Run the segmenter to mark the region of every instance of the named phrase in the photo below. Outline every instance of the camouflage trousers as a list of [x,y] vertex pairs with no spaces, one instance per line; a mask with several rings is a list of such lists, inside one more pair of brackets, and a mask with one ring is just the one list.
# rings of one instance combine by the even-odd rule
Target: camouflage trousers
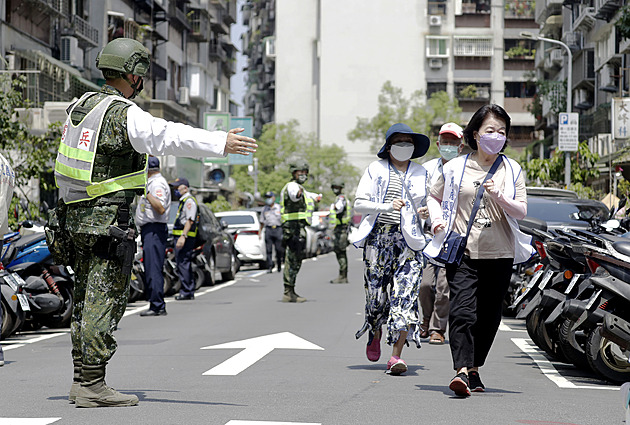
[[413,251],[407,245],[398,225],[390,225],[377,223],[372,231],[366,238],[363,255],[365,269],[364,274],[364,284],[366,297],[365,312],[365,322],[362,328],[355,335],[358,340],[368,329],[372,333],[380,329],[384,323],[387,328],[387,344],[392,345],[398,341],[401,331],[408,331],[407,341],[414,342],[419,349],[420,345],[419,312],[418,302],[419,288],[422,275],[423,260],[421,251]]
[[109,361],[117,349],[117,345],[113,333],[125,311],[128,298],[130,275],[123,275],[121,262],[118,258],[106,259],[107,255],[96,255],[93,251],[94,244],[107,245],[111,239],[107,237],[74,233],[71,238],[76,252],[76,259],[74,265],[75,276],[74,297],[74,305],[71,326],[72,352],[73,359],[88,365],[94,365],[103,364]]
[[333,233],[333,247],[337,260],[339,264],[339,276],[347,277],[348,267],[347,256],[346,251],[348,244],[348,230],[347,226],[335,226]]
[[305,254],[306,230],[302,227],[298,229],[295,229],[296,234],[291,235],[294,237],[288,238],[286,232],[283,238],[283,243],[285,246],[285,267],[283,273],[283,281],[285,290],[289,287],[294,287],[295,285],[297,275],[301,267]]

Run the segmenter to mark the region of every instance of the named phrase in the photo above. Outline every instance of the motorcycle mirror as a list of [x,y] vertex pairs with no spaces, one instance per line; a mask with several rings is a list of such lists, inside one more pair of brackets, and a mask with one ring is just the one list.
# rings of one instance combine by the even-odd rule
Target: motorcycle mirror
[[29,220],[25,220],[20,224],[25,228],[31,228],[33,227],[33,223]]
[[614,219],[610,219],[603,223],[602,226],[609,230],[611,230],[616,229],[620,227],[620,223],[619,220]]

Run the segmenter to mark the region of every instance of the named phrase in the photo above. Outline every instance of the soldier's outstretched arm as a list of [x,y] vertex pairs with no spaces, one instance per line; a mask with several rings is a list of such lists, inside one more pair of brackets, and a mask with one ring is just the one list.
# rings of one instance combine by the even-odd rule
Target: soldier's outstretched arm
[[247,155],[256,151],[257,146],[254,139],[236,134],[243,129],[234,129],[229,132],[219,131],[209,131],[184,124],[167,121],[163,119],[155,117],[141,109],[136,105],[131,105],[127,111],[127,131],[131,144],[138,152],[156,155],[168,155],[188,157],[199,157],[214,156],[223,157],[230,153],[242,154]]

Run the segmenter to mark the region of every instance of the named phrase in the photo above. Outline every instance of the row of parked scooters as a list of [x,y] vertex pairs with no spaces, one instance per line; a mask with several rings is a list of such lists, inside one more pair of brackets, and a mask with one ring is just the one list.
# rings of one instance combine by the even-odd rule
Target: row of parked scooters
[[555,360],[573,364],[579,368],[589,369],[610,382],[619,383],[630,381],[630,241],[625,224],[613,219],[604,223],[587,213],[580,213],[580,218],[591,223],[588,229],[563,229],[548,230],[544,222],[526,228],[521,224],[521,229],[531,234],[538,254],[528,263],[518,267],[513,276],[508,309],[519,318],[525,319],[527,331],[533,342]]

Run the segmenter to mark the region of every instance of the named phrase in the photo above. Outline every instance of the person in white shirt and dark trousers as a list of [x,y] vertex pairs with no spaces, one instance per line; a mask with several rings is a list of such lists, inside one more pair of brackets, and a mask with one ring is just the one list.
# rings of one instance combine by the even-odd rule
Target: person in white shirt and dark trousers
[[148,310],[140,313],[140,316],[159,316],[167,314],[164,299],[164,284],[163,269],[168,231],[167,225],[171,202],[171,194],[169,186],[166,180],[159,171],[160,164],[158,158],[151,156],[148,160],[148,181],[146,189],[146,195],[140,198],[136,211],[135,221],[141,233],[143,248],[143,260],[145,272],[145,289],[150,306]]

